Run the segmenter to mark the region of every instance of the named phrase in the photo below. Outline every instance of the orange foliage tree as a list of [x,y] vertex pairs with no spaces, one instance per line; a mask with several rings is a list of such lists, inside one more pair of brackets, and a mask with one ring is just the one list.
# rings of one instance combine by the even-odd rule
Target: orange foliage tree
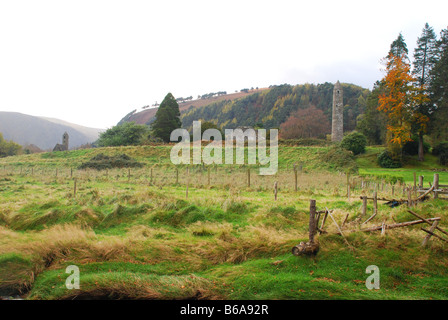
[[328,119],[325,115],[322,110],[318,109],[314,106],[311,106],[305,109],[301,109],[291,114],[289,118],[280,126],[280,137],[284,139],[312,138],[323,136],[327,133],[329,133],[330,124]]
[[383,112],[388,116],[388,147],[394,156],[401,156],[401,152],[402,148],[406,142],[411,141],[411,130],[412,126],[417,127],[419,132],[426,131],[427,122],[429,121],[428,117],[417,111],[417,107],[427,100],[427,97],[422,89],[414,86],[415,78],[410,75],[410,64],[406,62],[404,54],[397,56],[390,53],[386,59],[386,74],[382,81],[384,92],[379,98],[379,104],[378,109]]

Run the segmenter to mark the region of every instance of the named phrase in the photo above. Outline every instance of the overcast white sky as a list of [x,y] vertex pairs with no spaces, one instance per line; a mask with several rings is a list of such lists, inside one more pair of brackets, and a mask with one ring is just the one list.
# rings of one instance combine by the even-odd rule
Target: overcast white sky
[[380,59],[386,55],[393,40],[402,32],[412,55],[416,40],[427,21],[438,33],[448,26],[448,0],[404,1],[389,0],[363,1],[286,1],[282,0],[268,1],[231,0],[221,1],[194,1],[78,0],[74,1],[56,0],[0,0],[0,111],[14,111],[34,115],[52,117],[91,127],[106,128],[113,126],[128,112],[161,101],[169,91],[177,97],[220,91],[234,92],[243,88],[260,87],[285,83],[293,84],[334,82],[338,80],[371,88],[374,82],[382,77]]

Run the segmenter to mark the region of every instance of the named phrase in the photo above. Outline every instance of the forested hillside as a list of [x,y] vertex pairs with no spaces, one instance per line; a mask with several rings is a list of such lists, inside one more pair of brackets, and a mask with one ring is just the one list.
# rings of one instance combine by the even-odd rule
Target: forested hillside
[[[183,128],[188,128],[192,126],[192,122],[196,120],[211,121],[223,128],[235,128],[239,126],[257,126],[267,128],[278,128],[290,118],[296,111],[308,109],[312,111],[317,109],[323,113],[323,122],[331,121],[333,84],[329,83],[315,85],[309,84],[292,86],[287,84],[275,86],[271,86],[269,90],[258,92],[243,98],[232,101],[224,100],[199,108],[190,108],[181,114]],[[355,130],[357,117],[364,112],[366,99],[371,91],[352,84],[342,84],[344,92],[344,131]],[[326,132],[319,132],[323,134],[331,132],[330,126]]]

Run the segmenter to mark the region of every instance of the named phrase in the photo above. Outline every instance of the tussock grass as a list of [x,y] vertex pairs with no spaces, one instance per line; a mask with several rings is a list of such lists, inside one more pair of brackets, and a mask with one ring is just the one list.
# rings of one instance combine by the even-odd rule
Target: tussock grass
[[[190,166],[190,177],[186,176],[186,166],[178,167],[179,183],[175,184],[176,168],[169,163],[169,147],[142,147],[108,148],[15,157],[0,160],[0,290],[3,294],[18,293],[33,299],[212,299],[219,298],[242,299],[369,299],[448,298],[446,275],[448,260],[446,244],[433,238],[424,250],[421,243],[425,235],[420,229],[423,225],[400,229],[387,230],[384,237],[380,232],[358,233],[359,224],[373,213],[372,201],[368,204],[367,216],[361,219],[361,195],[371,196],[376,188],[379,197],[392,197],[392,185],[374,177],[350,176],[351,198],[347,199],[347,174],[335,170],[325,171],[319,159],[327,147],[282,147],[279,152],[280,170],[275,176],[257,176],[257,168],[251,165],[251,187],[247,186],[247,166],[211,166],[211,185],[208,185],[207,166]],[[309,199],[316,199],[318,210],[331,209],[339,227],[349,215],[343,229],[350,248],[339,234],[332,220],[328,216],[324,234],[316,236],[321,249],[315,258],[295,257],[290,254],[291,248],[299,242],[308,240]],[[142,168],[132,169],[129,178],[127,169],[113,169],[105,171],[85,170],[70,170],[101,152],[114,156],[125,153],[146,165]],[[404,206],[391,209],[379,201],[377,216],[363,227],[415,220]],[[442,217],[441,226],[446,229],[448,202],[437,200],[423,203],[413,210],[425,217]],[[80,266],[82,291],[68,291],[65,287],[65,267],[72,264]],[[382,290],[376,292],[365,289],[365,268],[372,264],[380,266]],[[294,191],[293,163],[304,165],[298,174],[298,192]],[[395,198],[405,198],[398,182],[395,187]],[[278,199],[274,202],[273,185],[278,181]],[[187,178],[189,182],[188,200],[185,193]],[[75,176],[77,180],[76,197],[73,191]],[[361,178],[366,185],[361,189]]]

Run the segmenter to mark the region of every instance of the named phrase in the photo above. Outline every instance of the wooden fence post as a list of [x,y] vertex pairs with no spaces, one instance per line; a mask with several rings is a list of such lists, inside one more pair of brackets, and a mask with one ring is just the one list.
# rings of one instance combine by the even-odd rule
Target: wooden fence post
[[[439,220],[437,220],[433,222],[429,231],[432,233],[434,233],[436,229],[439,222]],[[423,241],[422,246],[425,247],[426,247],[426,246],[432,235],[433,234],[427,234]]]
[[76,197],[77,187],[77,178],[75,178],[74,181],[74,199]]
[[187,178],[186,193],[186,199],[188,199],[189,183],[189,167],[187,167]]
[[439,174],[435,173],[437,174],[434,174],[434,199],[438,199],[438,194],[437,190],[439,189]]
[[414,184],[414,189],[413,187],[414,195],[416,195],[417,184],[416,173],[417,172],[413,172]]
[[210,186],[211,185],[210,172],[210,167],[207,167],[208,181],[208,185]]
[[248,168],[247,171],[247,184],[249,188],[251,184],[250,179],[250,168]]
[[350,193],[349,189],[350,185],[349,182],[350,178],[350,174],[348,171],[346,175],[347,181],[346,180],[347,189],[346,187],[347,193],[347,197],[349,197],[349,191]]
[[423,176],[419,176],[419,189],[422,189],[423,187],[423,181],[424,177]]
[[176,169],[176,184],[178,184],[179,172],[177,166]]
[[373,208],[374,214],[377,214],[377,193],[375,190],[373,200]]
[[314,243],[314,239],[316,231],[316,222],[315,218],[316,212],[316,200],[310,200],[310,208],[309,227],[309,241],[311,244]]
[[276,181],[274,184],[274,200],[277,201],[278,186],[278,182]]
[[411,188],[409,188],[407,189],[408,197],[408,207],[412,207],[412,203],[411,192]]
[[363,196],[362,199],[363,202],[362,207],[362,217],[364,217],[366,215],[367,211],[367,196]]
[[295,184],[295,191],[299,190],[298,189],[298,175],[297,170],[294,164],[294,168]]

